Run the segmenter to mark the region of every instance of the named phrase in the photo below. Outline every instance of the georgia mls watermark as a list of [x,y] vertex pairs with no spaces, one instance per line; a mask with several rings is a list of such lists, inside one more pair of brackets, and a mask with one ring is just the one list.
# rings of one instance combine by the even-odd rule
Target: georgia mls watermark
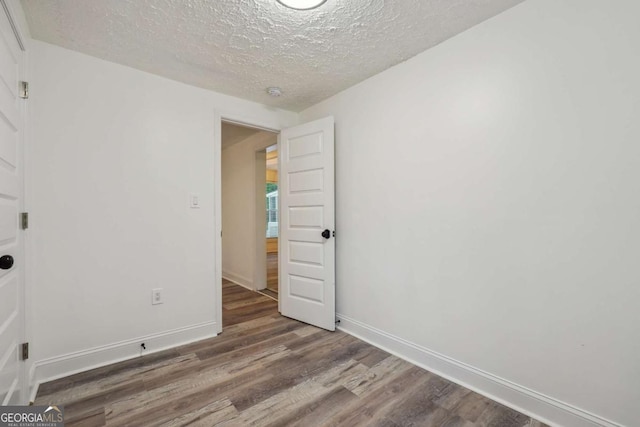
[[0,406],[0,427],[64,427],[64,408],[60,406]]

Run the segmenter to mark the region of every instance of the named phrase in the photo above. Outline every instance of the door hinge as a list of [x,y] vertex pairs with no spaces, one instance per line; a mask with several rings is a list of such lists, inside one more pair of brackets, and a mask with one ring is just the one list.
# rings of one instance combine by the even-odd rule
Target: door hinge
[[21,344],[20,353],[21,351],[20,358],[22,361],[27,360],[29,357],[29,344],[27,341],[27,343],[23,343]]
[[22,230],[24,230],[28,229],[29,225],[29,216],[28,212],[24,212],[20,214],[20,226]]
[[29,83],[25,81],[20,81],[19,84],[19,97],[23,99],[28,99],[29,97]]

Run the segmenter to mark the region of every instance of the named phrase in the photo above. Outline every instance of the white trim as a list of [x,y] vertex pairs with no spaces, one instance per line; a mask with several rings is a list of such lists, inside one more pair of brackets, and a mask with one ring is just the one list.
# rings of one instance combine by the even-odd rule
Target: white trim
[[[253,214],[251,220],[251,225],[253,229],[252,249],[253,257],[253,275],[252,288],[257,291],[262,290],[267,288],[267,263],[266,240],[266,224],[264,221],[266,210],[265,199],[266,177],[266,149],[274,144],[266,145],[264,143],[254,150],[253,167],[253,187],[254,199]],[[276,137],[280,134],[273,131],[265,131],[270,133],[263,137],[270,141],[274,135]],[[259,174],[258,171],[263,172]]]
[[214,182],[214,232],[215,248],[214,252],[215,264],[214,282],[215,302],[215,316],[218,327],[217,333],[221,333],[223,325],[222,312],[222,215],[221,205],[222,197],[222,188],[221,179],[222,175],[221,164],[221,149],[222,137],[221,133],[222,117],[219,112],[214,111],[214,156],[213,160]]
[[254,291],[261,295],[271,299],[275,301],[278,301],[278,299],[264,292],[264,288],[263,290],[260,290]]
[[[7,18],[16,41],[19,51],[10,48],[18,65],[18,80],[29,81],[28,74],[28,60],[27,53],[30,36],[29,30],[20,0],[0,0],[1,5]],[[30,259],[27,255],[27,248],[26,231],[18,230],[14,257],[22,260],[21,266],[16,270],[18,291],[19,293],[17,319],[19,330],[19,343],[28,342],[29,335],[28,314],[28,284],[26,278]],[[18,206],[18,212],[25,212],[27,194],[25,188],[27,179],[26,170],[26,156],[27,142],[28,102],[19,102],[17,107],[20,111],[19,140],[16,165],[20,183]],[[17,381],[13,382],[11,392],[6,398],[13,398],[12,394],[18,390],[18,404],[26,404],[26,391],[28,387],[26,375],[26,368],[31,361],[20,361]],[[11,345],[15,348],[19,344],[15,343]]]
[[242,113],[228,111],[214,110],[213,114],[214,122],[214,157],[213,161],[214,175],[214,204],[215,238],[215,274],[214,283],[216,299],[215,307],[218,330],[217,332],[221,334],[223,325],[222,318],[222,273],[222,207],[221,162],[222,140],[221,129],[222,121],[279,133],[282,128],[281,123],[276,119],[265,120],[243,115]]
[[223,279],[227,280],[235,284],[253,292],[254,290],[254,289],[228,277],[223,273]]
[[28,391],[28,404],[33,404],[38,390],[39,385],[35,383],[36,368],[36,364],[32,363],[28,372],[28,386],[29,384]]
[[223,274],[223,278],[231,282],[248,290],[254,292],[272,299],[275,301],[278,301],[278,299],[271,296],[263,292],[264,290],[265,289],[260,290],[256,290],[250,287],[229,278],[225,276],[224,272]]
[[249,279],[241,275],[237,275],[233,273],[223,270],[222,274],[222,278],[241,286],[253,291],[254,290],[253,286],[253,282]]
[[614,427],[624,427],[619,424],[603,418],[571,405],[502,378],[385,332],[341,314],[336,315],[340,321],[338,329],[358,338],[412,363],[527,415],[552,426],[579,427],[593,427],[597,426]]
[[10,24],[12,30],[20,49],[25,53],[26,49],[24,41],[23,33],[21,25],[16,22],[16,14],[13,5],[8,4],[6,0],[0,0],[0,2],[4,10]]
[[[278,155],[277,159],[278,163],[278,191],[280,191],[281,186],[281,182],[280,178],[281,176],[280,172],[282,169],[281,163],[282,159],[281,152],[281,133],[279,133],[277,137],[276,148]],[[278,213],[278,254],[282,254],[282,242],[280,238],[281,230],[282,225],[280,221],[281,215],[281,197],[278,197],[278,207],[277,205]],[[278,290],[281,291],[281,287],[283,282],[280,266],[278,264]],[[278,298],[278,312],[281,313],[282,311],[282,298],[279,293]]]
[[[36,361],[33,368],[34,373],[30,372],[35,384],[31,392],[30,400],[34,401],[39,385],[46,382],[137,357],[158,352],[197,341],[217,336],[218,326],[216,322],[206,322],[198,324],[132,339],[126,340],[112,344],[92,348],[42,360]],[[140,345],[143,341],[148,349],[141,352]]]
[[219,112],[219,117],[221,121],[228,123],[275,133],[279,133],[281,129],[280,123],[276,120],[272,120],[266,121],[257,119],[239,114],[227,112]]
[[18,383],[18,378],[15,378],[10,387],[8,391],[2,404],[2,406],[7,406],[11,400],[12,399],[17,387]]

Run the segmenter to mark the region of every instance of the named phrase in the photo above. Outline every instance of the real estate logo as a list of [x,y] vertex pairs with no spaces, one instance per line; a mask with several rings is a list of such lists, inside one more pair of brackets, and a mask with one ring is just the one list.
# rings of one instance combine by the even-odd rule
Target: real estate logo
[[64,414],[63,407],[59,406],[5,406],[0,408],[0,427],[64,427]]

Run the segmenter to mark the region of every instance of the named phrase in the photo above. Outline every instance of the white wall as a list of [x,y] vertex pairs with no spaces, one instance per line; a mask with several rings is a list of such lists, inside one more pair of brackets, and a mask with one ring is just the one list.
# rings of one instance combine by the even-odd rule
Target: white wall
[[[301,113],[302,122],[332,114],[336,118],[337,208],[337,306],[344,325],[407,354],[412,351],[446,367],[439,370],[458,379],[475,372],[477,379],[463,379],[480,390],[484,380],[513,389],[498,396],[514,405],[567,425],[587,422],[553,413],[551,408],[536,409],[536,399],[594,419],[630,426],[640,425],[640,309],[640,226],[640,77],[640,3],[634,0],[542,0],[528,1],[420,55]],[[521,403],[515,389],[527,398]],[[463,374],[452,373],[455,364]]]
[[265,288],[266,283],[255,283],[256,273],[255,259],[259,251],[263,254],[264,262],[259,263],[264,269],[264,276],[266,281],[266,229],[261,230],[260,251],[257,247],[257,206],[262,200],[262,219],[266,219],[265,193],[257,194],[255,190],[258,181],[266,183],[266,157],[263,153],[260,171],[256,171],[256,152],[277,143],[277,134],[270,132],[262,131],[223,150],[222,155],[222,223],[223,232],[222,247],[222,265],[223,277],[253,289]]
[[[148,351],[216,334],[215,276],[214,159],[215,115],[225,113],[288,126],[296,121],[298,115],[192,87],[40,42],[33,42],[31,52],[30,146],[28,170],[28,208],[31,214],[30,242],[33,271],[29,279],[33,286],[33,356],[37,365],[36,381],[139,354],[139,342],[145,339]],[[165,303],[151,306],[151,288],[163,288]],[[189,194],[199,194],[201,209],[188,209]]]

